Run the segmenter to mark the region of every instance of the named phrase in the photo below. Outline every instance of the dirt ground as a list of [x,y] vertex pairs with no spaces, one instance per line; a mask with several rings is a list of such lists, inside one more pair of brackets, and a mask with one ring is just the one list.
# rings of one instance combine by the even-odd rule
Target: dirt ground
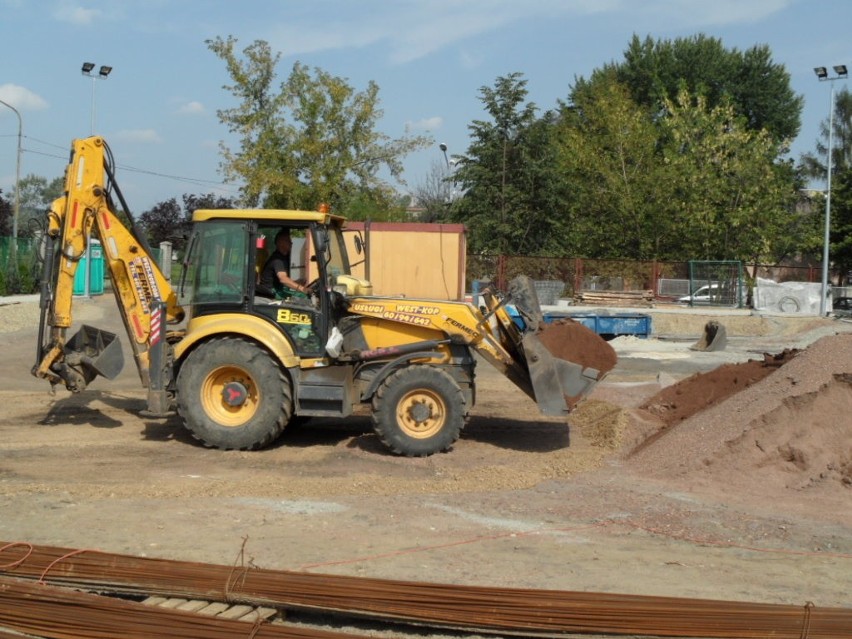
[[[708,315],[681,310],[655,313],[653,339],[619,338],[612,342],[620,358],[613,372],[568,419],[539,417],[534,403],[483,362],[477,368],[478,393],[470,424],[452,451],[420,460],[390,456],[370,431],[369,417],[316,421],[288,432],[270,449],[251,453],[208,450],[194,442],[176,419],[154,420],[139,416],[146,398],[131,360],[116,381],[98,380],[80,396],[60,389],[52,396],[47,383],[30,376],[36,349],[37,303],[0,305],[0,539],[230,564],[245,540],[246,554],[260,567],[438,582],[695,597],[852,608],[852,324],[831,320],[762,317],[740,312],[717,317],[728,328],[729,346],[721,352],[690,351]],[[111,295],[78,301],[75,318],[123,335]],[[777,355],[787,349],[798,351],[764,371],[764,354]]]

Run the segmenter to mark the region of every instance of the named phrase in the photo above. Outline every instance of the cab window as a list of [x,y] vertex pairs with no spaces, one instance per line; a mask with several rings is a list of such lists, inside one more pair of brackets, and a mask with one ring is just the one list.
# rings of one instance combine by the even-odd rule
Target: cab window
[[246,224],[236,221],[215,221],[198,225],[190,254],[188,258],[188,281],[192,283],[191,298],[194,304],[216,303],[241,303],[246,296],[248,259],[247,242],[248,234]]

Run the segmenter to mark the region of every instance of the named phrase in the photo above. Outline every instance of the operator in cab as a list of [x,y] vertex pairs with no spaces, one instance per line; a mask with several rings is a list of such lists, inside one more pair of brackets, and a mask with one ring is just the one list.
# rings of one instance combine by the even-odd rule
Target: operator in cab
[[289,229],[282,229],[275,235],[275,250],[267,260],[261,272],[257,288],[258,294],[279,299],[289,298],[294,292],[308,294],[310,289],[290,277],[290,254],[292,246],[292,242]]

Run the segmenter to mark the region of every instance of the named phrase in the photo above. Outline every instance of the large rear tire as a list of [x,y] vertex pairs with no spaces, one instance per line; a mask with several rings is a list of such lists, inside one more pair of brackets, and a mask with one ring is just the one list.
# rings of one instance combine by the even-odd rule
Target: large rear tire
[[458,439],[464,426],[467,411],[462,391],[450,375],[434,366],[416,365],[403,368],[388,376],[378,388],[372,400],[374,430],[384,444],[394,453],[405,456],[420,457],[448,450]]
[[258,345],[240,338],[221,338],[203,344],[191,353],[181,367],[177,382],[177,411],[193,436],[208,446],[228,450],[255,450],[268,445],[280,436],[288,422],[292,412],[292,394],[289,380],[276,361]]

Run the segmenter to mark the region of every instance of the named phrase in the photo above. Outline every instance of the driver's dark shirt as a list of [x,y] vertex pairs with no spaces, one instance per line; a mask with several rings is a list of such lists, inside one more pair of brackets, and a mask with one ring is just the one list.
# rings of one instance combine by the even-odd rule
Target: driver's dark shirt
[[283,271],[289,276],[290,274],[290,254],[282,254],[276,249],[267,260],[261,272],[258,284],[258,289],[270,291],[277,293],[281,292],[285,287],[280,281],[277,274]]

